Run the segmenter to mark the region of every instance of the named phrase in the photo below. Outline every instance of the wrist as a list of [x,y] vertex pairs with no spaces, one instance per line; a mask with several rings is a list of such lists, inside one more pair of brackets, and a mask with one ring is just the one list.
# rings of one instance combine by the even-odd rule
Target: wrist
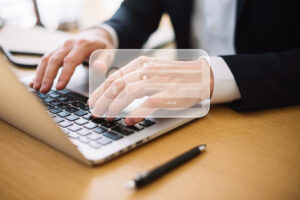
[[[200,60],[200,65],[204,68],[206,69],[204,70],[207,75],[208,71],[208,67],[209,69],[209,82],[210,83],[206,82],[207,88],[209,83],[209,93],[211,99],[213,94],[214,88],[214,76],[213,71],[211,67],[210,60],[208,57],[200,57],[199,62]],[[197,60],[196,62],[198,62]]]
[[90,36],[92,35],[93,36],[104,42],[107,49],[112,48],[113,48],[113,40],[110,33],[106,30],[100,27],[93,27],[95,28],[91,28],[83,32],[83,36],[84,34],[88,34]]

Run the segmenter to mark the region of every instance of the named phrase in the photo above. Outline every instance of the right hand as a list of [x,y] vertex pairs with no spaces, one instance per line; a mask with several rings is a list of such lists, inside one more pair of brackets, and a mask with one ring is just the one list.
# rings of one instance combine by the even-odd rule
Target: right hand
[[122,111],[136,99],[144,97],[149,97],[143,103],[133,110],[126,116],[125,122],[129,127],[140,122],[146,117],[151,115],[158,110],[166,110],[175,111],[190,108],[204,100],[210,99],[213,92],[214,80],[212,71],[208,61],[204,58],[188,61],[178,61],[155,58],[142,56],[132,61],[117,71],[113,73],[93,92],[88,101],[89,106],[93,117],[98,118],[104,116],[110,121],[119,116]]
[[37,68],[36,74],[34,79],[30,82],[29,86],[43,93],[47,93],[51,89],[54,80],[57,74],[60,67],[62,67],[62,71],[58,80],[56,87],[56,89],[60,90],[65,88],[74,72],[76,67],[89,57],[92,52],[98,49],[106,49],[113,48],[112,39],[109,33],[103,29],[98,28],[94,28],[83,32],[79,34],[77,38],[69,40],[67,40],[64,44],[53,51],[43,56]]

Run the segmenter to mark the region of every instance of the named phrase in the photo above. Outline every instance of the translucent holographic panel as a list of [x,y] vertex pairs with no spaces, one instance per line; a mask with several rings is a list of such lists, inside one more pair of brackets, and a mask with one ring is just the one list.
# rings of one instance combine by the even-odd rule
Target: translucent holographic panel
[[210,105],[211,78],[210,62],[209,57],[205,51],[197,49],[182,50],[180,49],[160,49],[156,50],[150,49],[109,49],[107,50],[98,50],[93,53],[90,58],[89,85],[89,89],[90,97],[89,102],[93,115],[100,117],[115,118],[121,116],[127,116],[131,118],[144,118],[150,116],[156,118],[189,118],[202,117],[208,113]]

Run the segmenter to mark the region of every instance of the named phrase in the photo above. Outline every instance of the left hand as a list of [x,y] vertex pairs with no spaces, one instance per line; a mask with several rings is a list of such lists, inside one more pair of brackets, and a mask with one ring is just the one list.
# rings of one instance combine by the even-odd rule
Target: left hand
[[207,61],[203,58],[191,61],[175,61],[146,57],[142,56],[134,60],[108,77],[105,82],[98,87],[93,93],[89,99],[88,103],[92,110],[93,117],[100,117],[104,115],[108,120],[112,120],[121,113],[121,111],[129,105],[134,100],[142,97],[149,96],[149,98],[138,107],[133,110],[125,119],[125,123],[130,126],[139,122],[159,109],[179,109],[188,108],[210,97],[213,91],[213,74]]

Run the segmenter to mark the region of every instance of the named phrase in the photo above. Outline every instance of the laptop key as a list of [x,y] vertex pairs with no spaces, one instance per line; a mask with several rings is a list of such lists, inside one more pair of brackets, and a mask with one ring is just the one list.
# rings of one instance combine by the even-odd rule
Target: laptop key
[[91,120],[92,119],[92,115],[89,113],[90,114],[86,114],[85,116],[82,117],[87,120]]
[[63,111],[62,109],[58,108],[54,108],[48,111],[52,113],[52,114],[56,114]]
[[107,131],[109,132],[105,132],[103,135],[113,140],[117,140],[123,137],[123,136],[120,135],[111,131]]
[[83,119],[82,118],[75,121],[75,123],[79,125],[83,125],[89,122],[87,121],[89,120]]
[[78,139],[80,137],[77,133],[73,132],[70,132],[68,135],[68,137],[75,139]]
[[111,129],[112,130],[123,135],[127,136],[133,133],[134,133],[134,131],[123,126],[116,126]]
[[90,130],[84,129],[80,129],[82,130],[77,131],[78,134],[82,136],[86,136],[92,133]]
[[83,143],[86,144],[87,144],[91,141],[89,140],[85,137],[80,137],[78,140]]
[[96,141],[102,145],[106,145],[112,142],[112,140],[106,137],[103,137],[100,139]]
[[72,125],[72,123],[68,121],[62,121],[64,122],[60,122],[59,125],[60,126],[64,128],[68,127]]
[[81,109],[85,111],[89,111],[91,109],[87,106],[83,106],[85,107],[80,107]]
[[86,105],[78,101],[76,101],[72,103],[73,106],[78,107],[83,107]]
[[78,111],[73,113],[78,116],[83,116],[87,114],[88,114],[88,112],[81,110]]
[[54,91],[51,91],[49,94],[50,97],[55,98],[59,97],[60,95],[60,94]]
[[99,134],[101,134],[107,131],[107,130],[101,127],[95,127],[97,128],[93,129],[93,131]]
[[87,102],[88,98],[84,96],[77,93],[75,93],[71,91],[69,91],[67,95],[68,96],[73,99],[79,100],[79,101],[83,102]]
[[73,125],[68,127],[68,129],[75,132],[80,130],[83,129],[79,126],[75,124],[73,124]]
[[36,94],[40,97],[38,98],[44,99],[48,97],[48,95],[46,94],[40,93]]
[[102,146],[101,145],[95,141],[92,142],[91,143],[90,141],[89,146],[93,148],[98,149]]
[[65,90],[57,90],[57,92],[64,95],[69,93],[70,91],[67,89],[63,89]]
[[57,98],[58,100],[63,101],[67,100],[69,98],[62,96],[61,96]]
[[49,103],[54,106],[57,106],[63,103],[59,102],[61,101],[56,100],[52,101]]
[[58,116],[57,115],[54,119],[54,120],[56,123],[60,123],[60,122],[64,121],[64,119]]
[[143,126],[139,124],[136,124],[132,126],[125,126],[135,131],[139,131],[145,128]]
[[48,98],[43,99],[44,102],[49,103],[55,100],[55,99],[51,97],[46,97]]
[[71,108],[67,108],[66,111],[73,113],[78,111],[78,109],[74,107],[69,107]]
[[79,119],[79,117],[75,115],[71,115],[65,118],[70,121],[74,121]]
[[107,121],[101,124],[101,125],[106,128],[111,128],[117,125],[113,122]]
[[74,100],[67,98],[67,99],[63,101],[67,104],[71,104],[75,101]]
[[122,125],[123,126],[124,126],[135,131],[139,131],[145,128],[144,127],[144,126],[139,125],[141,124],[136,124],[132,126],[127,126],[124,121],[125,120],[120,120],[122,121],[118,121],[117,123]]
[[57,115],[64,118],[72,114],[68,113],[70,112],[64,111],[57,114]]
[[90,122],[87,124],[83,126],[88,129],[93,129],[97,127],[97,124]]
[[66,104],[62,103],[63,104],[58,104],[60,105],[56,106],[62,109],[66,109],[70,108],[70,106]]
[[101,135],[96,133],[93,133],[87,136],[87,138],[91,140],[97,140],[101,138],[102,136]]
[[126,126],[126,127],[135,131],[139,131],[145,128],[139,124],[136,124],[132,126]]
[[92,122],[99,124],[103,124],[101,123],[108,122],[103,118],[96,118],[91,120],[94,121]]
[[155,122],[147,119],[144,120],[139,123],[139,124],[145,127],[148,127],[153,125],[154,123],[155,125]]

